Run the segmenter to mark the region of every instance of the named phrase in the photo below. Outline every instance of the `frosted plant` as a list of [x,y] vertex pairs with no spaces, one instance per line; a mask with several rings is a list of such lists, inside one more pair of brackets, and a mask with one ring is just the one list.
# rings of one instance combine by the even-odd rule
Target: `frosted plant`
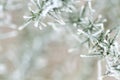
[[[27,21],[23,26],[19,27],[19,30],[23,29],[25,27],[30,23],[33,22],[34,26],[40,28],[38,29],[42,29],[42,27],[46,27],[47,25],[48,24],[50,23],[51,18],[55,21],[63,25],[66,23],[64,22],[62,17],[60,16],[64,13],[62,12],[72,12],[71,8],[72,9],[75,7],[71,4],[76,3],[72,0],[30,0],[32,1],[28,4],[28,8],[30,12],[30,16],[24,16],[24,17]],[[47,22],[45,24],[44,19],[48,19],[48,23]]]
[[[63,33],[63,29],[56,28],[59,26],[65,26],[64,30],[68,30],[70,33],[74,35],[77,40],[79,40],[79,43],[77,43],[78,47],[82,47],[88,50],[89,51],[85,51],[89,54],[84,54],[79,56],[84,57],[96,57],[99,59],[98,62],[98,80],[102,80],[105,76],[112,76],[119,80],[120,70],[120,58],[119,45],[116,39],[118,37],[119,33],[119,27],[114,28],[116,29],[111,29],[105,30],[104,27],[104,22],[106,22],[106,18],[105,20],[101,15],[97,15],[91,4],[91,0],[83,1],[80,6],[80,11],[78,8],[79,4],[78,2],[77,4],[75,0],[32,0],[28,2],[28,7],[29,13],[28,11],[28,16],[24,16],[25,20],[26,20],[25,24],[18,28],[21,30],[27,26],[32,23],[34,27],[36,27],[40,29],[40,30],[44,28],[44,27],[51,26],[55,29],[53,30],[59,31],[58,34],[55,32],[52,33],[52,30],[51,32],[47,31],[44,33],[45,37],[44,37],[40,35],[35,36],[32,34],[36,33],[32,31],[31,28],[28,30],[29,36],[26,37],[30,39],[25,41],[26,38],[24,36],[22,48],[20,45],[20,49],[24,49],[19,53],[24,53],[19,55],[21,55],[20,60],[16,59],[12,61],[18,64],[14,64],[15,68],[15,70],[10,74],[8,78],[12,80],[26,80],[29,75],[29,74],[26,75],[29,71],[34,72],[34,69],[41,68],[41,69],[47,65],[47,59],[41,57],[37,59],[38,54],[42,53],[43,44],[46,45],[55,38],[57,37],[54,37],[62,34],[60,33]],[[0,28],[2,28],[7,25],[7,28],[14,29],[12,30],[16,29],[16,25],[12,23],[12,18],[8,11],[16,10],[16,8],[19,9],[22,7],[19,3],[22,0],[1,0],[0,3]],[[17,34],[16,30],[14,33],[14,31],[9,33],[0,34],[0,39],[4,39],[13,36]],[[101,62],[105,60],[106,71],[104,75],[102,75],[102,66]],[[6,74],[6,69],[5,65],[0,65],[0,71]],[[68,64],[66,64],[67,69],[68,67],[68,72],[72,73],[72,71],[70,71],[72,67],[69,68],[70,64],[68,60]],[[57,76],[59,76],[55,78],[53,75],[54,79],[60,78],[60,73],[62,74],[62,72],[58,72]],[[34,60],[35,62],[35,68],[31,68],[33,64]],[[117,33],[113,34],[115,30],[116,32]],[[56,73],[55,71],[55,77],[56,75],[57,71]],[[75,67],[73,64],[73,68]],[[52,37],[47,37],[50,36]]]
[[[112,76],[119,80],[119,59],[119,48],[118,44],[115,40],[118,34],[118,31],[113,38],[111,36],[113,29],[107,30],[104,29],[104,22],[106,22],[106,19],[102,19],[104,18],[100,15],[97,17],[96,13],[95,15],[95,10],[93,9],[91,4],[91,0],[87,1],[86,2],[81,8],[80,11],[77,11],[76,7],[74,5],[75,2],[73,0],[67,1],[69,0],[31,0],[31,2],[27,5],[29,6],[28,8],[30,12],[30,16],[24,16],[25,20],[26,18],[26,23],[20,27],[19,26],[19,30],[21,30],[27,26],[32,22],[33,22],[34,26],[39,28],[40,30],[44,27],[46,27],[49,23],[52,25],[56,26],[57,25],[53,25],[57,22],[58,24],[67,26],[74,27],[71,29],[77,30],[77,34],[78,38],[80,37],[79,45],[83,44],[85,49],[86,47],[88,50],[88,54],[84,55],[81,55],[81,57],[99,57],[100,60],[98,62],[98,80],[102,80],[102,67],[101,60],[105,60],[106,62],[106,70],[107,68],[106,75],[108,76]],[[64,16],[62,15],[64,13],[69,15]],[[49,21],[52,18],[55,22]],[[46,19],[48,19],[48,22],[45,22]],[[80,15],[75,16],[73,15],[78,14]],[[65,19],[62,18],[65,17]]]
[[[110,35],[114,29],[108,30],[105,31],[104,29],[103,22],[107,20],[101,20],[102,17],[100,15],[97,19],[93,20],[94,16],[89,13],[88,12],[86,13],[91,15],[84,16],[86,17],[81,18],[80,22],[78,26],[79,28],[77,29],[78,31],[79,36],[82,38],[83,38],[84,44],[87,43],[88,43],[88,47],[87,45],[88,51],[88,55],[81,55],[81,57],[98,57],[106,61],[106,65],[107,71],[106,75],[115,77],[115,78],[119,80],[120,78],[120,74],[119,76],[120,72],[119,70],[120,68],[119,69],[120,64],[119,61],[120,57],[119,59],[120,54],[119,50],[119,46],[117,42],[115,40],[118,35],[119,31],[116,31],[116,33],[114,37],[111,37]],[[94,11],[89,9],[92,9],[90,8],[90,4],[88,4],[89,8],[85,8],[91,11],[90,12]],[[102,80],[102,76],[99,75],[99,73],[98,73],[99,77],[98,80]],[[86,12],[84,8],[81,12],[85,11]],[[100,73],[100,75],[102,70],[97,70],[101,72]],[[99,64],[98,68],[99,67],[98,69],[100,69]],[[119,27],[116,29],[119,30]]]

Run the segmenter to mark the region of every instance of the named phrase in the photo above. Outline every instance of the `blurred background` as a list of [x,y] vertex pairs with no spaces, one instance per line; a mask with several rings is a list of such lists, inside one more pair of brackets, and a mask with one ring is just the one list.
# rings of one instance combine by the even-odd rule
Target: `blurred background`
[[[29,2],[31,1],[27,0],[0,0],[0,80],[97,80],[97,59],[95,58],[82,58],[81,59],[80,54],[87,52],[85,51],[87,50],[79,46],[78,42],[80,42],[74,38],[76,37],[66,28],[68,27],[60,27],[58,24],[57,30],[55,30],[50,26],[47,27],[42,30],[37,29],[39,28],[34,28],[33,25],[30,25],[24,29],[20,31],[16,29],[24,23],[23,15],[27,14],[29,12],[27,7]],[[106,29],[118,26],[120,21],[120,0],[92,0],[92,4],[94,9],[96,10],[96,14],[102,14],[105,19],[106,17],[107,21],[105,24]],[[102,80],[115,80],[115,79],[111,77],[107,77]],[[77,5],[80,6],[84,4],[84,0],[80,0],[82,3]],[[73,47],[78,47],[78,48],[73,49],[75,48]],[[105,67],[104,65],[103,68]]]

